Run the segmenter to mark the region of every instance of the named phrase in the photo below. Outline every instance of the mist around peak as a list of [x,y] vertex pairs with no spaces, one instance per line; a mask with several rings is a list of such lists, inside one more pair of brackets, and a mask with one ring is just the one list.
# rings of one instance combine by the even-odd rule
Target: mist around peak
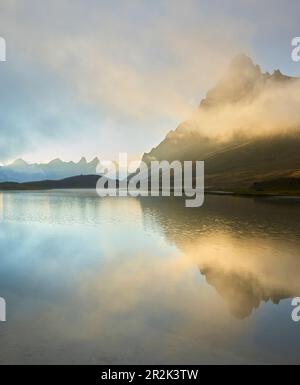
[[257,181],[278,177],[288,177],[298,175],[300,167],[300,156],[299,152],[300,138],[300,79],[287,76],[276,70],[271,74],[262,72],[260,67],[254,63],[250,57],[243,54],[237,56],[232,60],[224,74],[215,87],[210,90],[190,118],[185,121],[167,135],[165,139],[148,153],[144,154],[143,160],[147,162],[154,160],[206,160],[206,186],[213,188],[223,188],[235,186],[250,186]]

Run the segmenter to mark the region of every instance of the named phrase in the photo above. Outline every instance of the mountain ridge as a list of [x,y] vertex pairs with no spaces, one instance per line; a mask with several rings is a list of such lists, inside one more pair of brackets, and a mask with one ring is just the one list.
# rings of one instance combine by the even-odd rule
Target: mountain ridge
[[71,161],[65,162],[58,158],[52,160],[47,163],[28,163],[20,158],[9,164],[4,166],[0,166],[0,182],[27,182],[51,179],[56,180],[83,174],[81,175],[97,174],[97,167],[99,163],[98,157],[94,157],[90,162],[87,162],[86,158],[82,157],[78,162]]
[[211,188],[226,189],[236,187],[248,187],[259,180],[281,177],[289,177],[300,171],[300,152],[296,150],[300,145],[300,83],[299,79],[282,74],[280,70],[275,70],[272,74],[262,72],[259,66],[254,64],[251,58],[243,54],[233,59],[224,75],[211,90],[209,90],[192,117],[181,123],[175,130],[171,130],[161,142],[149,152],[144,154],[142,160],[147,164],[153,160],[163,161],[205,160],[206,186]]

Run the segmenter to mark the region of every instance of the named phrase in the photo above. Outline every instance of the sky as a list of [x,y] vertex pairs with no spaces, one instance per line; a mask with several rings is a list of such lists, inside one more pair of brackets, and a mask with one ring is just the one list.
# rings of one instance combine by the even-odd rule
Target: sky
[[101,159],[117,159],[119,152],[128,152],[131,159],[136,159],[163,140],[165,135],[193,113],[208,90],[217,82],[233,57],[242,52],[247,54],[267,72],[278,68],[285,74],[300,76],[300,64],[291,60],[291,39],[300,35],[300,2],[296,0],[184,0],[53,0],[49,2],[37,0],[0,0],[0,36],[6,40],[7,61],[0,64],[0,163],[4,164],[21,157],[30,162],[45,162],[58,157],[66,161],[72,160],[77,161],[83,156],[89,159],[97,156]]

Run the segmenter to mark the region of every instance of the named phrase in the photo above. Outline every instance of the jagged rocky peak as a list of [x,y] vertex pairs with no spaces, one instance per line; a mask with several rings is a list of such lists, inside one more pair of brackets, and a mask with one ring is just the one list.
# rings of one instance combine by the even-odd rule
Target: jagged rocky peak
[[98,164],[100,161],[98,157],[96,157],[89,163],[93,165],[98,165]]
[[220,105],[227,103],[236,103],[242,101],[250,101],[257,97],[262,90],[273,85],[277,85],[278,83],[287,82],[298,79],[282,74],[280,70],[276,70],[271,74],[262,72],[260,66],[255,64],[251,58],[244,54],[240,54],[233,58],[227,70],[224,75],[214,88],[209,91],[205,99],[201,102],[200,106],[207,107],[217,107]]
[[292,77],[282,74],[282,72],[278,69],[274,71],[272,75],[270,75],[270,78],[274,80],[275,81],[286,81],[299,79],[297,78]]
[[243,54],[241,54],[233,58],[227,70],[222,78],[213,89],[208,92],[206,98],[201,102],[201,106],[212,107],[225,103],[234,103],[246,98],[250,98],[257,95],[263,86],[264,80],[264,76],[259,66],[254,64],[251,58]]
[[246,77],[253,76],[260,76],[262,72],[259,65],[255,65],[252,59],[248,56],[244,54],[239,54],[233,58],[229,66],[228,73],[235,75],[233,76],[241,75]]
[[87,161],[85,157],[81,157],[80,162],[79,160],[78,164],[87,164]]
[[65,162],[58,158],[52,160],[48,163],[38,163],[30,164],[21,159],[16,160],[15,162],[7,166],[0,167],[0,181],[23,182],[50,179],[56,180],[78,175],[87,175],[96,174],[96,169],[99,162],[99,158],[94,158],[91,162],[87,162],[86,158],[82,157],[80,161],[75,163],[75,161]]
[[[254,119],[247,113],[243,113],[243,120],[240,115],[240,111],[247,111],[247,107],[251,107],[253,102],[263,111],[272,116],[271,106],[262,102],[264,98],[259,98],[266,92],[265,96],[271,95],[276,88],[283,90],[282,83],[297,82],[299,78],[294,78],[284,75],[278,70],[271,73],[263,72],[259,66],[255,64],[249,56],[241,54],[232,59],[218,83],[207,94],[193,115],[168,134],[162,142],[148,153],[144,154],[143,160],[147,162],[154,159],[159,160],[166,160],[182,159],[187,160],[202,159],[218,152],[222,153],[224,147],[229,145],[233,148],[242,144],[245,139],[249,126],[254,135],[260,130],[252,125],[265,124],[254,117]],[[209,135],[217,131],[221,136]],[[281,93],[275,93],[275,98],[280,97]],[[227,112],[230,112],[230,119],[227,119]],[[226,135],[226,128],[232,135]],[[285,99],[281,103],[288,103]],[[221,134],[224,129],[224,136]]]

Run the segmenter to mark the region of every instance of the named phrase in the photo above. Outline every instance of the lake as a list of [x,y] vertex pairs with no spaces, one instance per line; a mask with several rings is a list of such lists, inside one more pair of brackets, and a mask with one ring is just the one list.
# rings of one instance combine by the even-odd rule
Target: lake
[[99,198],[93,190],[56,190],[58,191],[0,193],[0,296],[5,298],[7,305],[7,322],[0,322],[0,364],[117,364],[300,363],[300,323],[292,321],[292,298],[300,295],[300,204],[261,199],[206,195],[204,207],[198,208],[185,208],[184,200],[171,198]]

